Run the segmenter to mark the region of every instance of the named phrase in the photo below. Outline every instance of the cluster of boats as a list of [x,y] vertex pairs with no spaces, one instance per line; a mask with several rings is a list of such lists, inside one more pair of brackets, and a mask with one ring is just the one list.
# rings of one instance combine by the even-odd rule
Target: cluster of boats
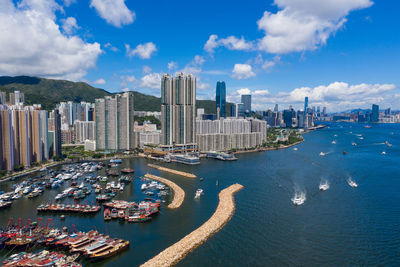
[[[149,196],[153,196],[157,193],[158,196],[164,196],[168,194],[168,186],[165,185],[161,183],[155,181],[151,181],[146,178],[142,178],[144,177],[140,178],[145,182],[141,185],[141,191],[144,191],[145,194]],[[157,190],[158,192],[155,191]]]
[[12,255],[5,260],[2,265],[3,267],[24,266],[32,266],[39,267],[43,266],[68,267],[79,267],[83,266],[79,263],[75,262],[79,256],[79,254],[76,254],[68,256],[64,253],[60,252],[51,252],[47,250],[42,250],[42,251],[35,253],[20,252]]
[[141,203],[122,201],[115,201],[104,204],[105,208],[104,213],[104,220],[109,221],[113,219],[119,219],[120,221],[135,222],[145,222],[151,220],[153,216],[159,213],[160,206],[160,202],[145,201],[139,202]]
[[99,212],[101,209],[101,207],[97,205],[87,205],[71,204],[73,205],[67,204],[42,204],[37,207],[37,211],[40,212],[69,212],[85,214],[91,214]]
[[[81,255],[93,260],[101,260],[112,256],[129,247],[130,242],[122,239],[115,238],[105,235],[93,230],[88,232],[77,232],[71,228],[70,234],[65,226],[62,230],[50,227],[50,218],[45,227],[41,227],[41,218],[35,223],[29,222],[24,227],[21,219],[15,227],[11,218],[6,229],[0,231],[0,246],[13,249],[18,248],[26,249],[28,247],[44,246],[50,248],[55,248],[58,250],[64,249],[74,254]],[[62,258],[66,259],[65,255],[60,257],[53,255],[43,259],[54,259],[58,257],[59,259],[52,261],[47,261],[46,265],[42,265],[45,262],[35,263],[39,265],[16,265],[17,258],[24,259],[15,255],[7,260],[8,266],[55,266],[58,261]],[[76,260],[78,256],[73,256],[72,261]],[[37,258],[37,254],[34,254],[33,258]],[[70,265],[59,265],[62,266],[72,266]]]

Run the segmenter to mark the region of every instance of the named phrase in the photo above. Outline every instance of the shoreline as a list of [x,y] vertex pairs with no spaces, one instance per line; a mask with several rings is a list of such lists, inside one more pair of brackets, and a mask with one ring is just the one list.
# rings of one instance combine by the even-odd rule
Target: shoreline
[[222,190],[219,194],[219,203],[213,215],[204,223],[198,228],[184,237],[176,243],[167,248],[148,261],[141,265],[141,267],[160,266],[170,266],[174,265],[184,258],[186,255],[205,242],[213,235],[221,229],[232,217],[235,211],[235,207],[234,194],[241,190],[243,186],[239,184],[234,184]]
[[169,205],[167,207],[171,209],[175,209],[179,208],[182,204],[184,200],[185,196],[185,193],[183,189],[173,182],[167,179],[154,175],[148,173],[144,175],[145,178],[161,182],[165,184],[172,189],[174,196],[173,194],[173,199]]
[[165,167],[149,163],[149,164],[146,165],[149,167],[154,168],[158,170],[174,174],[182,176],[189,178],[196,178],[197,176],[191,173],[189,173],[172,169]]

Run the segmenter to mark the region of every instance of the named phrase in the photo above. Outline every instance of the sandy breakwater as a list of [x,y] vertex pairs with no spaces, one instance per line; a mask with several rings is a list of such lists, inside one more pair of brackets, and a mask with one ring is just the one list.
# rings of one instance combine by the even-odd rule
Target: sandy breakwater
[[145,176],[144,177],[149,179],[158,181],[165,184],[170,187],[173,191],[174,194],[172,202],[168,205],[168,208],[173,209],[179,208],[182,204],[184,200],[185,196],[185,193],[183,189],[176,184],[169,180],[161,177],[150,174],[145,174]]
[[205,223],[173,245],[169,247],[145,263],[141,265],[142,267],[163,266],[171,266],[177,263],[191,251],[203,243],[226,224],[232,216],[235,210],[234,194],[243,188],[243,186],[239,184],[235,184],[219,192],[219,203],[215,212]]
[[193,174],[176,170],[164,167],[157,165],[152,164],[148,164],[147,166],[153,168],[158,169],[158,170],[167,172],[190,178],[196,178],[197,176]]

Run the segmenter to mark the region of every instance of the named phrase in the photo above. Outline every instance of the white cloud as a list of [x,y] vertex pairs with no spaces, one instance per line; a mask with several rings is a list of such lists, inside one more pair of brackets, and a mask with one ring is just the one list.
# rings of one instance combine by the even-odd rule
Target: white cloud
[[148,66],[145,65],[145,67],[144,65],[142,70],[144,74],[147,74],[152,72],[152,68]]
[[178,66],[178,64],[176,62],[172,61],[168,63],[168,70],[171,71],[175,70]]
[[137,45],[135,49],[131,49],[129,44],[125,44],[126,52],[127,56],[130,57],[136,56],[136,55],[142,59],[147,59],[151,58],[152,54],[156,52],[157,50],[155,43],[149,42],[148,43],[142,44]]
[[230,36],[226,38],[224,38],[218,39],[218,35],[210,35],[209,39],[208,40],[204,46],[204,50],[210,53],[211,54],[213,54],[215,49],[221,46],[223,46],[228,49],[231,50],[241,50],[248,51],[254,49],[254,44],[251,42],[246,41],[243,36],[240,39],[234,36]]
[[136,81],[136,80],[135,76],[131,75],[123,75],[121,76],[120,77],[121,80],[120,85],[122,87],[127,87],[128,85],[128,83],[135,83]]
[[261,65],[261,68],[266,71],[268,72],[271,71],[272,68],[276,66],[276,65],[281,63],[280,58],[279,56],[274,56],[272,60],[264,60],[261,54],[260,54],[253,60],[252,61],[257,65]]
[[127,25],[133,23],[135,19],[135,13],[127,8],[124,0],[92,0],[90,6],[95,8],[99,15],[101,17],[107,21],[110,24],[116,27],[122,27],[123,25]]
[[283,54],[293,52],[298,52],[315,49],[321,45],[325,44],[330,35],[334,33],[343,26],[346,21],[346,16],[353,10],[366,8],[374,4],[369,0],[326,0],[322,1],[318,0],[275,0],[274,3],[278,6],[279,10],[276,14],[266,11],[263,16],[258,22],[258,27],[265,32],[265,37],[259,41],[259,49],[269,53]]
[[141,82],[140,87],[144,88],[159,89],[161,88],[161,74],[157,73],[151,73],[146,75],[141,78]]
[[102,85],[106,84],[106,83],[105,79],[101,78],[93,82],[95,84]]
[[308,96],[310,105],[315,106],[326,106],[331,111],[341,111],[353,108],[370,108],[373,103],[383,106],[398,107],[398,98],[395,97],[396,86],[393,84],[368,84],[364,83],[353,85],[343,82],[334,82],[328,85],[322,85],[315,87],[303,87],[297,88],[289,92],[283,92],[272,94],[267,90],[258,90],[252,91],[247,88],[234,91],[227,97],[229,101],[239,102],[241,94],[249,93],[253,95],[252,102],[254,109],[260,110],[264,110],[276,104],[283,105],[285,109],[290,105],[294,106],[298,109],[302,109],[305,97]]
[[120,50],[116,47],[115,47],[110,43],[106,43],[104,46],[104,47],[109,49],[114,52],[118,52]]
[[1,0],[0,5],[0,72],[6,75],[32,75],[56,78],[62,78],[74,80],[80,79],[86,74],[88,69],[95,67],[98,55],[102,52],[98,43],[87,43],[77,36],[66,36],[60,31],[60,27],[55,22],[56,19],[55,12],[61,8],[54,0],[44,0],[40,1],[32,0],[22,0],[16,8],[11,0]]
[[232,72],[232,78],[240,80],[243,79],[247,79],[256,76],[256,75],[252,70],[252,66],[248,64],[235,64],[233,69]]
[[61,0],[63,1],[65,6],[67,6],[67,7],[71,5],[71,4],[76,2],[76,0]]
[[79,27],[75,18],[73,17],[68,17],[67,19],[63,19],[61,20],[62,24],[62,28],[65,33],[69,35],[73,34],[75,31],[75,30],[79,29]]
[[202,70],[202,65],[203,65],[205,61],[204,57],[197,55],[196,55],[191,62],[188,63],[183,70],[179,71],[185,73],[187,73],[196,74],[201,72]]

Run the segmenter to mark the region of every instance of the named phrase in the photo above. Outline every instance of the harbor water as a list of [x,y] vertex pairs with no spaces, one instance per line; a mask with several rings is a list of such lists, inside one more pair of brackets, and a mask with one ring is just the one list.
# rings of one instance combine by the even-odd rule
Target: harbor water
[[[229,223],[205,243],[186,256],[177,266],[327,266],[367,266],[400,266],[400,124],[377,124],[365,129],[364,124],[336,123],[320,130],[305,134],[305,142],[289,149],[256,153],[238,154],[238,161],[226,162],[210,159],[202,159],[200,165],[190,166],[173,163],[163,163],[166,167],[196,174],[196,179],[182,177],[147,167],[152,161],[141,158],[124,159],[118,169],[129,167],[135,169],[134,182],[129,184],[122,193],[118,193],[116,199],[139,201],[146,197],[140,190],[141,181],[137,177],[150,173],[169,179],[179,185],[187,193],[181,208],[172,210],[167,208],[171,195],[161,207],[160,214],[147,223],[130,224],[117,221],[104,222],[102,212],[89,216],[68,214],[63,222],[57,214],[37,214],[36,207],[42,202],[55,202],[54,197],[67,186],[56,189],[46,189],[43,195],[32,199],[24,197],[13,202],[12,207],[0,211],[0,226],[6,226],[9,218],[28,220],[43,216],[43,222],[52,217],[55,227],[75,225],[78,230],[87,231],[94,228],[100,232],[131,241],[130,248],[116,256],[96,264],[87,261],[81,262],[86,266],[138,266],[157,254],[203,224],[214,212],[218,203],[218,192],[237,182],[245,187],[235,195],[236,211]],[[12,183],[20,180],[0,184],[0,190],[11,191]],[[304,196],[302,205],[293,205],[295,194]],[[195,191],[201,187],[205,192],[200,198],[194,199]],[[2,248],[0,252],[0,261],[12,252]],[[81,203],[96,201],[93,193]],[[329,184],[329,188],[325,191],[318,188],[321,183]],[[357,187],[349,186],[350,180],[356,183]],[[73,203],[70,198],[59,203]],[[104,174],[104,168],[98,174]]]

